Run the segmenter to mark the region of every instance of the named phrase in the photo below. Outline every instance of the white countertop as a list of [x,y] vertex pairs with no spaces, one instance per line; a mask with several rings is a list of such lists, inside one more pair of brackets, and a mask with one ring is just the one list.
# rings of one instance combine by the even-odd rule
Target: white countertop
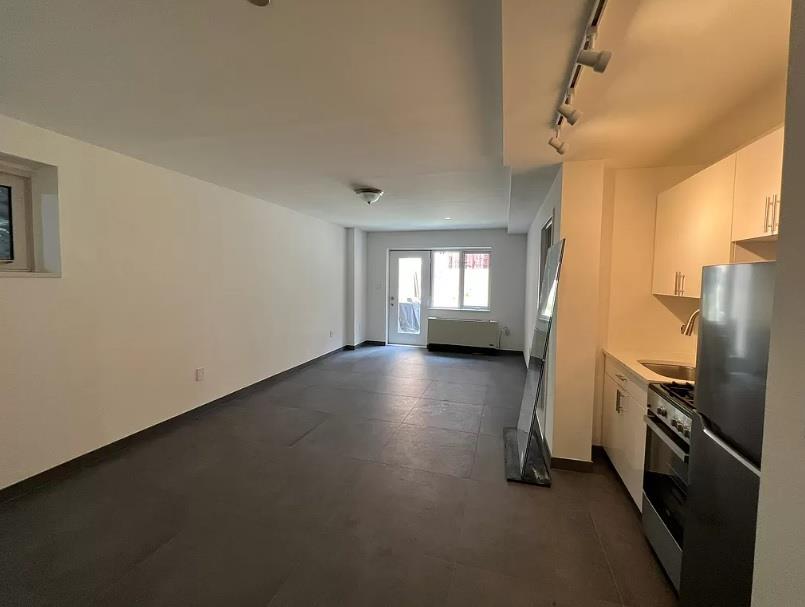
[[673,381],[679,381],[658,374],[650,370],[641,364],[638,360],[645,360],[655,362],[665,362],[673,364],[683,364],[694,365],[694,361],[686,360],[681,358],[671,359],[667,357],[657,356],[653,356],[649,354],[623,351],[607,347],[603,348],[605,355],[610,357],[624,366],[636,376],[641,379],[646,383],[655,382],[669,383]]

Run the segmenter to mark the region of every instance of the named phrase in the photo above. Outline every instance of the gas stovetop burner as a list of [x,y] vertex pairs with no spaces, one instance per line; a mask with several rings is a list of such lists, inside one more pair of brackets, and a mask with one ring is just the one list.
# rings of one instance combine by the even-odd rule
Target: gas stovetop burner
[[683,383],[675,382],[663,384],[660,386],[671,396],[677,399],[689,407],[694,408],[694,388],[693,384],[687,382]]

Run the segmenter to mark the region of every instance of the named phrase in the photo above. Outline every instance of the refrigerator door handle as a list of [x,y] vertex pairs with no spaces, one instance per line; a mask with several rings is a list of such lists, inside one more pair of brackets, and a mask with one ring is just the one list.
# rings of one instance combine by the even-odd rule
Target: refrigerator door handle
[[753,463],[748,460],[714,433],[703,423],[702,425],[702,429],[705,435],[756,476],[759,478],[761,474],[760,469],[756,467]]
[[687,462],[688,458],[688,454],[668,437],[664,431],[659,427],[657,423],[652,420],[648,415],[644,415],[643,418],[649,429],[657,435],[674,454],[684,462]]

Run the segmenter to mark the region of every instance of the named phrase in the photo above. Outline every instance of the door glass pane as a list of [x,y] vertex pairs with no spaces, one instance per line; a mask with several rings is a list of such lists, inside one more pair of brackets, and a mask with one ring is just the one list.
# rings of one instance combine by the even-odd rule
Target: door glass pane
[[465,252],[464,259],[464,298],[463,303],[464,307],[488,308],[489,304],[489,287],[490,253],[486,252],[482,253],[477,253]]
[[422,261],[421,257],[399,258],[398,273],[398,332],[408,334],[420,334]]
[[0,261],[13,261],[13,251],[11,217],[11,188],[7,186],[0,186]]
[[460,255],[460,251],[433,251],[433,262],[432,295],[433,307],[440,308],[459,308]]

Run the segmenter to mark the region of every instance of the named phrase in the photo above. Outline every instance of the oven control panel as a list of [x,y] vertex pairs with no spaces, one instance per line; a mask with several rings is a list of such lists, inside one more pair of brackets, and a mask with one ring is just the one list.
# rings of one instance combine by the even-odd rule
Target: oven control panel
[[692,419],[688,413],[679,408],[671,401],[666,399],[655,391],[650,389],[648,393],[648,400],[647,407],[654,415],[660,421],[682,439],[689,443],[690,438]]

